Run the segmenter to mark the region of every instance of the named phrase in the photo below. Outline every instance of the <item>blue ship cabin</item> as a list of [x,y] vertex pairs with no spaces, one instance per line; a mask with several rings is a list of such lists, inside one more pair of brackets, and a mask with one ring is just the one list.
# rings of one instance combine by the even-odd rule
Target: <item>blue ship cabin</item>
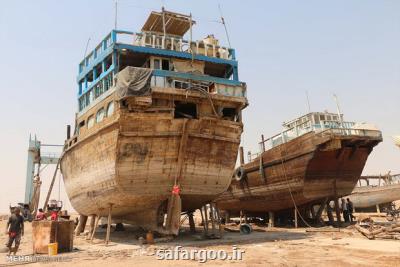
[[[246,97],[246,84],[239,81],[238,68],[238,63],[235,57],[235,50],[220,45],[218,40],[213,35],[209,35],[203,39],[196,41],[192,41],[192,28],[196,22],[189,16],[164,10],[160,12],[151,12],[140,33],[118,30],[112,30],[82,61],[79,65],[79,73],[77,78],[78,86],[79,112],[82,112],[94,103],[106,96],[109,89],[115,85],[115,76],[127,66],[152,69],[151,86],[161,88],[168,87],[180,89],[190,89],[193,85],[201,88],[209,93],[235,97]],[[183,38],[188,34],[189,40]]]

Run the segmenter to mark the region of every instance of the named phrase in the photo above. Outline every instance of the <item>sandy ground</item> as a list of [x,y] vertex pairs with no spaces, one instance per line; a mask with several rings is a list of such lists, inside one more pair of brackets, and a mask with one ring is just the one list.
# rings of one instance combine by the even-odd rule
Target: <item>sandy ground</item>
[[[368,240],[357,232],[352,225],[340,230],[328,227],[320,228],[318,232],[310,232],[305,228],[294,229],[276,228],[272,229],[254,226],[254,232],[249,235],[242,235],[237,232],[225,232],[223,239],[205,240],[201,238],[201,228],[197,227],[199,234],[190,235],[187,231],[171,242],[160,242],[155,245],[139,245],[138,238],[141,234],[128,227],[125,232],[112,232],[111,237],[112,241],[107,248],[104,244],[105,230],[99,229],[93,244],[86,240],[84,236],[76,237],[74,241],[74,252],[59,254],[59,260],[64,260],[63,262],[39,263],[29,263],[29,266],[121,266],[125,265],[146,266],[232,266],[365,266],[400,266],[400,241],[388,240]],[[159,260],[155,251],[162,249],[169,249],[173,250],[179,245],[183,247],[179,250],[191,251],[196,250],[224,250],[230,254],[234,251],[233,246],[238,250],[244,251],[242,260],[209,260],[205,263],[200,263],[200,258],[189,260]],[[31,224],[26,222],[26,233],[22,241],[21,247],[17,255],[32,255]],[[8,262],[5,253],[0,253],[0,266],[8,266],[26,264],[22,262]],[[0,237],[0,242],[4,245],[8,237],[3,233]],[[5,229],[6,220],[2,220],[0,224],[0,229]]]

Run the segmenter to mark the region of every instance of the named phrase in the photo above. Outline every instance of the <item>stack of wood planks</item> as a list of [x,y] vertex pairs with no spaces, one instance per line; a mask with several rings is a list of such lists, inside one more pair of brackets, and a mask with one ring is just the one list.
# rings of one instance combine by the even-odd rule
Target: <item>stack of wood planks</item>
[[393,239],[400,240],[400,222],[382,223],[376,223],[369,219],[369,220],[362,221],[355,225],[355,228],[361,233],[369,239],[373,239],[377,238],[382,239]]

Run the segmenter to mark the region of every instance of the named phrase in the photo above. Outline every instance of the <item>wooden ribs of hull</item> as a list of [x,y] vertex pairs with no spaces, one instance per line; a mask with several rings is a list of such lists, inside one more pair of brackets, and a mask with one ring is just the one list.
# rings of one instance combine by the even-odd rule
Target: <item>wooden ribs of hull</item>
[[[168,114],[146,113],[122,113],[115,124],[103,129],[72,147],[64,153],[61,164],[66,189],[72,205],[81,214],[87,215],[96,214],[102,216],[106,216],[108,204],[113,203],[113,218],[153,229],[157,227],[157,213],[160,207],[170,196],[177,170],[179,145],[182,133],[183,119],[172,119]],[[211,118],[187,121],[188,135],[187,146],[184,161],[182,178],[180,184],[183,211],[190,211],[200,207],[226,190],[230,183],[235,163],[242,130],[241,123]]]
[[[251,213],[262,213],[283,210],[294,207],[294,201],[298,206],[318,201],[327,197],[344,196],[352,191],[363,169],[369,154],[374,146],[382,140],[362,137],[323,136],[311,132],[267,151],[261,154],[262,162],[259,157],[243,166],[247,177],[241,181],[233,180],[227,191],[216,200],[217,204],[220,209],[236,213],[241,210]],[[353,144],[360,144],[362,140],[363,145],[353,146]],[[260,172],[260,168],[264,171],[264,175]]]

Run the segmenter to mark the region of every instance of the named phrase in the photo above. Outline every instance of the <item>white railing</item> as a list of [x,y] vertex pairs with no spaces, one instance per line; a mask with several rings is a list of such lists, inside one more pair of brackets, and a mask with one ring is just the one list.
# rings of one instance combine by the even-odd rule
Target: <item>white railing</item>
[[231,49],[217,45],[207,43],[201,40],[199,41],[189,41],[177,36],[166,36],[148,32],[136,33],[127,32],[123,31],[116,31],[116,43],[120,43],[133,45],[138,46],[155,48],[189,53],[193,52],[195,54],[225,59],[234,59],[234,55],[231,53]]
[[317,124],[311,125],[311,122],[308,121],[299,125],[298,126],[284,131],[260,142],[260,151],[268,150],[279,145],[287,142],[305,134],[309,132],[315,132],[322,135],[330,135],[353,136],[362,136],[378,138],[382,137],[381,132],[382,131],[376,130],[345,128],[356,124],[352,122],[343,122],[343,128],[339,127],[333,127],[329,125]]

